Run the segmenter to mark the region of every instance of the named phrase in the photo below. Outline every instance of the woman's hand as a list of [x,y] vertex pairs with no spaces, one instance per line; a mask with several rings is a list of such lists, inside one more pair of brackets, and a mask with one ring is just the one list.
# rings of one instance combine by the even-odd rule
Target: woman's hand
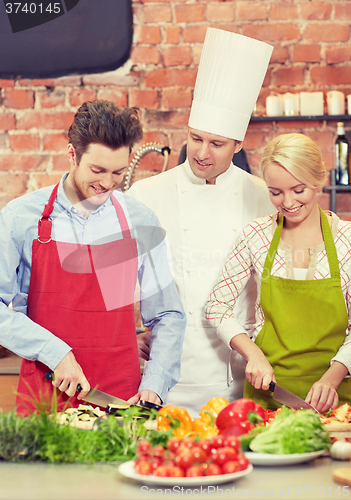
[[245,372],[247,380],[257,389],[267,390],[271,381],[276,382],[273,369],[271,365],[262,351],[248,336],[246,333],[242,333],[233,337],[230,342],[231,348],[235,350],[244,357],[247,362]]
[[348,373],[347,367],[340,362],[334,361],[325,373],[321,377],[320,379],[313,384],[305,399],[310,404],[318,411],[322,413],[330,409],[333,409],[337,407],[339,403],[339,398],[337,392],[336,392],[340,384]]
[[306,402],[312,405],[315,409],[321,413],[323,413],[328,410],[337,408],[339,401],[339,397],[335,389],[329,384],[319,380],[313,384],[305,399]]
[[271,365],[267,359],[262,352],[252,358],[253,359],[249,358],[246,367],[245,372],[247,380],[252,384],[255,389],[259,389],[268,390],[270,382],[276,382],[273,369]]

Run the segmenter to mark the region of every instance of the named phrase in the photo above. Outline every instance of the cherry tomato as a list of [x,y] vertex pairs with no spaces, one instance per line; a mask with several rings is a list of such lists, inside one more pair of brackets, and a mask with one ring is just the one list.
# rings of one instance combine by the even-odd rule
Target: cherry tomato
[[186,469],[192,466],[194,462],[194,458],[192,455],[188,455],[184,454],[185,455],[177,455],[174,462],[175,462],[175,465],[182,468],[182,469]]
[[193,465],[186,470],[186,477],[198,477],[203,476],[205,475],[204,468],[200,465]]
[[223,474],[230,474],[243,470],[239,462],[231,460],[232,461],[228,461],[222,465]]
[[167,449],[172,452],[175,452],[179,447],[181,443],[181,440],[178,438],[176,437],[172,437],[168,440],[167,445]]
[[241,448],[241,443],[239,439],[237,437],[233,436],[230,436],[224,439],[224,447],[226,447],[228,446],[232,448],[233,448],[238,454]]
[[250,464],[249,458],[248,460],[243,453],[241,454],[239,454],[237,459],[241,467],[240,471],[241,470],[243,470],[247,469]]
[[139,454],[143,454],[151,450],[151,443],[146,440],[140,440],[138,444],[137,451]]
[[183,469],[177,466],[171,466],[169,470],[169,476],[172,477],[184,477],[185,475],[185,473]]
[[153,456],[158,457],[163,457],[165,454],[165,449],[160,445],[156,445],[152,450],[152,452]]
[[182,445],[183,445],[189,448],[192,448],[197,445],[196,441],[192,438],[187,438],[183,440],[182,441]]
[[154,470],[153,475],[161,477],[169,477],[170,471],[171,466],[165,465],[160,465],[159,467]]
[[206,469],[206,475],[209,476],[215,475],[219,475],[223,474],[222,467],[215,463],[209,463]]
[[211,448],[216,448],[214,449],[221,448],[224,446],[224,437],[220,435],[217,435],[209,441]]
[[181,443],[179,447],[177,449],[175,453],[177,454],[175,455],[185,455],[192,456],[192,452],[191,448],[190,448],[182,443]]
[[207,453],[199,446],[196,446],[191,449],[193,454],[194,462],[201,462],[201,463],[206,461],[208,457]]
[[145,475],[149,475],[151,472],[151,468],[150,463],[144,460],[143,460],[135,463],[135,469],[138,474]]
[[200,447],[204,450],[208,457],[209,455],[210,457],[211,449],[211,445],[209,441],[201,441],[199,444]]
[[157,469],[161,464],[162,466],[163,461],[161,457],[153,457],[149,463],[150,463],[151,470],[152,472]]
[[229,447],[222,447],[224,448],[219,448],[215,450],[212,454],[212,460],[219,465],[222,465],[227,462],[230,461],[236,460],[238,455],[236,451],[233,449]]

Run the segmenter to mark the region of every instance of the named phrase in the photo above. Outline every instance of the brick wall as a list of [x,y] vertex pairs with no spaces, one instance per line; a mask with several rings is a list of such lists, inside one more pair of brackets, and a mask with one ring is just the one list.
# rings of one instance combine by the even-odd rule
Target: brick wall
[[[351,93],[351,53],[350,36],[351,0],[310,1],[306,0],[283,1],[276,0],[206,1],[184,0],[164,1],[142,0],[133,2],[134,16],[134,41],[130,60],[121,68],[113,72],[96,75],[82,75],[43,80],[0,80],[1,96],[0,121],[0,206],[26,192],[56,182],[68,167],[65,152],[67,141],[67,129],[78,106],[87,99],[101,98],[111,100],[120,105],[136,106],[140,108],[145,132],[142,143],[157,141],[172,148],[168,168],[176,166],[180,149],[186,138],[187,122],[201,49],[207,26],[217,27],[266,41],[275,47],[257,106],[257,114],[264,114],[265,98],[272,92],[326,91],[333,89],[342,90],[346,95]],[[333,147],[336,135],[336,122],[317,121],[295,122],[278,122],[250,123],[244,145],[252,170],[259,174],[259,162],[264,145],[276,134],[293,131],[302,132],[311,136],[321,148],[328,169],[334,168]],[[135,179],[155,174],[162,168],[163,157],[155,152],[145,156],[136,172]],[[345,218],[351,218],[351,195],[345,194],[338,197],[338,213]],[[328,194],[320,194],[320,203],[325,209],[329,206]],[[346,131],[351,132],[351,121],[346,123]]]

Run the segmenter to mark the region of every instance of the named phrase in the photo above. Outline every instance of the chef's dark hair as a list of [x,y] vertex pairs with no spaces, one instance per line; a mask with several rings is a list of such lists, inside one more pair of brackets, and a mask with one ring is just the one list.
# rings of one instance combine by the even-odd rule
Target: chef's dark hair
[[106,146],[114,150],[127,146],[131,150],[134,144],[141,139],[143,135],[142,126],[140,122],[136,108],[125,108],[119,107],[111,102],[103,100],[89,101],[82,104],[76,113],[68,132],[69,141],[73,146],[75,150],[77,164],[79,164],[82,156],[86,151],[89,145],[95,143]]

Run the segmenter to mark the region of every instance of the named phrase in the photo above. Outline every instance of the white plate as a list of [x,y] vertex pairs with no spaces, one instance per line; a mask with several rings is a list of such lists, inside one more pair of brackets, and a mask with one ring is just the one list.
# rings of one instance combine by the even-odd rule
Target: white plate
[[120,465],[118,468],[119,473],[123,476],[145,484],[170,485],[188,486],[209,485],[214,485],[233,481],[252,472],[253,468],[251,465],[245,470],[230,474],[226,474],[215,476],[187,477],[182,477],[178,478],[172,477],[161,477],[150,475],[141,475],[136,472],[134,468],[134,461],[129,461]]
[[326,450],[320,450],[318,451],[310,452],[306,453],[286,454],[274,454],[254,452],[244,452],[245,455],[253,465],[274,466],[278,465],[283,466],[297,464],[306,462],[314,459],[324,454]]

